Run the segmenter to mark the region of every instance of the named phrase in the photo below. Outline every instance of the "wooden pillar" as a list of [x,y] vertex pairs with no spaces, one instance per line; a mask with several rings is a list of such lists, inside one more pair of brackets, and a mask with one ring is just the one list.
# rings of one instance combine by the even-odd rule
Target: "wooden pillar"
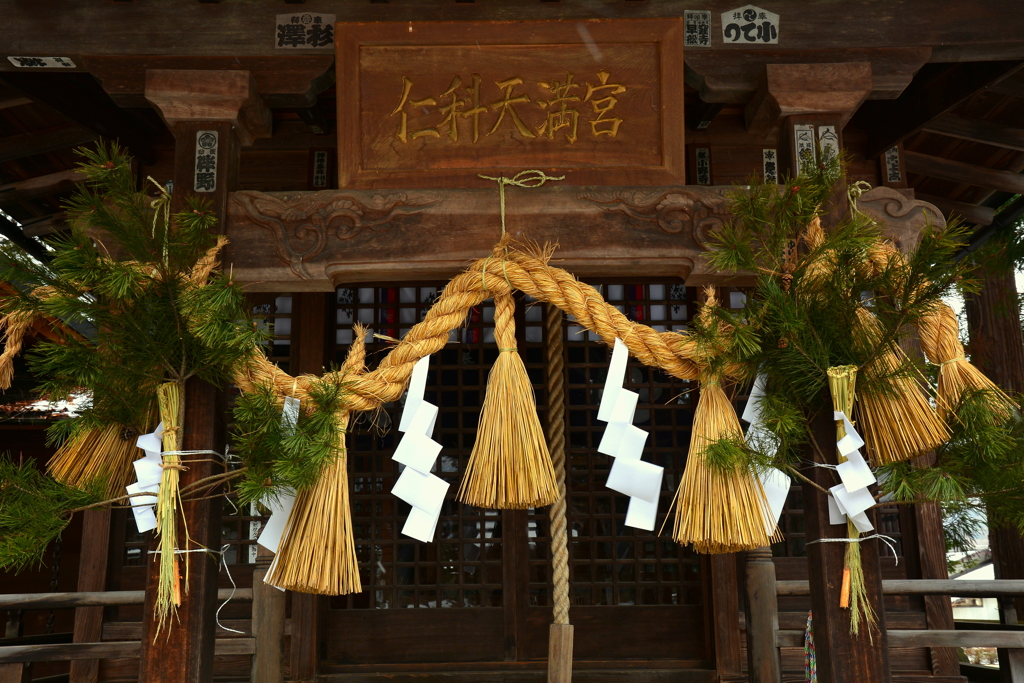
[[[176,140],[171,212],[185,210],[189,196],[202,196],[209,200],[223,230],[229,192],[236,188],[240,144],[251,144],[255,137],[270,135],[270,113],[260,102],[251,75],[245,71],[147,70],[146,96],[167,123]],[[189,568],[181,606],[175,619],[158,634],[154,611],[159,562],[155,554],[148,558],[139,683],[205,683],[213,679],[216,597],[220,564],[218,556],[194,553],[182,556]],[[186,382],[182,450],[225,451],[224,392],[194,377]],[[184,501],[178,523],[178,539],[190,538],[192,547],[220,548],[221,499]],[[182,487],[218,472],[224,467],[208,455],[182,456],[184,466],[180,481]]]
[[[847,535],[847,525],[830,525],[827,495],[806,483],[803,487],[809,579],[818,667],[818,680],[822,683],[887,683],[891,678],[877,539],[859,543],[867,598],[877,617],[877,626],[870,629],[862,625],[859,635],[850,634],[850,610],[839,608],[846,542],[814,542],[820,539],[844,539]],[[834,65],[821,65],[820,91],[815,98],[793,100],[805,103],[809,113],[789,115],[783,123],[779,138],[779,166],[796,176],[801,163],[821,163],[817,158],[798,157],[808,144],[825,146],[829,141],[836,151],[842,150],[842,130],[853,111],[837,111],[829,102],[830,95],[823,86],[831,81],[837,89],[848,91],[847,100],[860,104],[853,90],[863,91],[865,74],[870,84],[870,69],[833,70]],[[828,464],[837,464],[835,426],[830,398],[824,394],[811,423],[812,432]],[[849,209],[844,178],[842,178],[822,216],[823,227],[827,230],[845,217]],[[833,473],[826,469],[808,466],[803,474],[826,490],[835,484]],[[831,80],[830,69],[837,77],[845,73],[852,80],[845,84]],[[806,459],[821,462],[816,452],[809,446]],[[818,114],[809,110],[811,101],[816,101]]]
[[[889,656],[879,562],[879,539],[860,542],[861,557],[867,601],[875,611],[877,622],[872,630],[862,625],[859,635],[850,634],[850,610],[839,608],[846,542],[813,542],[819,539],[846,538],[847,525],[830,525],[826,494],[805,483],[803,490],[808,559],[808,568],[819,683],[886,683],[890,681]],[[837,464],[834,445],[836,434],[831,405],[824,396],[821,409],[811,423],[813,437],[824,451],[829,464]],[[802,473],[824,489],[834,485],[832,471],[810,466]],[[806,459],[821,462],[814,452],[809,452]],[[876,515],[871,511],[868,516],[877,527]]]
[[[102,591],[106,590],[107,567],[110,537],[111,515],[110,508],[84,511],[79,572],[77,587],[78,592]],[[100,642],[102,637],[102,628],[104,608],[99,606],[76,608],[74,623],[74,642]],[[75,660],[70,663],[69,683],[94,683],[98,680],[99,660]]]
[[746,572],[747,614],[746,628],[748,655],[749,683],[782,683],[779,651],[775,643],[775,635],[779,628],[775,569],[770,546],[746,552]]
[[714,610],[714,639],[716,670],[719,676],[737,675],[741,673],[741,656],[739,618],[739,593],[737,563],[737,554],[731,553],[710,555],[712,605]]
[[[321,374],[327,361],[327,311],[332,299],[332,294],[317,292],[292,293],[292,374],[308,373]],[[316,677],[320,653],[321,635],[326,624],[326,598],[319,595],[291,592],[291,604],[290,681],[312,681]]]
[[283,679],[284,632],[286,599],[285,592],[265,583],[264,579],[274,554],[259,545],[253,576],[252,631],[255,642],[255,653],[252,660],[251,683],[281,683]]
[[[146,601],[144,606],[139,683],[207,683],[213,679],[213,667],[219,557],[200,552],[181,556],[181,561],[188,563],[188,572],[182,570],[183,598],[175,619],[165,625],[158,637],[155,607],[159,569],[159,555],[149,554],[146,579]],[[194,376],[186,382],[182,450],[210,450],[223,453],[225,441],[223,392]],[[209,498],[205,500],[185,500],[181,506],[177,532],[182,546],[187,533],[193,547],[220,548],[221,498]],[[222,465],[210,461],[210,455],[182,456],[186,469],[181,472],[180,487],[185,486],[222,470]]]
[[[977,294],[965,296],[965,301],[970,338],[969,353],[976,366],[1011,396],[1024,392],[1024,342],[1020,323],[1015,277],[1012,270],[991,265],[981,272],[982,290]],[[996,579],[1024,579],[1024,537],[1012,527],[990,528],[989,536]],[[1013,660],[1010,651],[1000,649],[999,658],[1004,681],[1024,680],[1024,663]],[[1000,620],[1004,623],[1019,623],[1018,616],[1024,612],[1024,600],[1000,599]],[[1013,678],[1012,669],[1021,669],[1021,679]]]

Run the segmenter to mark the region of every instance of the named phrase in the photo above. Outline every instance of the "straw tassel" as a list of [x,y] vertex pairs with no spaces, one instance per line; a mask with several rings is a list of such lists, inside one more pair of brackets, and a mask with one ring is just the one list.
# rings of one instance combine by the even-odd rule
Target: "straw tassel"
[[[725,439],[743,440],[743,432],[734,408],[723,390],[718,377],[701,377],[700,392],[694,418],[687,461],[676,496],[673,535],[675,542],[692,545],[700,553],[726,553],[763,547],[783,539],[776,526],[774,534],[768,535],[764,504],[765,494],[759,481],[747,467],[727,473],[707,465],[704,452],[709,445]],[[707,287],[705,303],[700,314],[706,323],[717,303],[715,288]],[[716,349],[695,349],[695,361],[706,369],[706,353],[715,353]]]
[[490,509],[520,509],[541,507],[554,503],[558,497],[556,479],[543,430],[537,412],[533,389],[524,365],[517,351],[513,318],[515,303],[511,295],[495,296],[495,335],[500,354],[489,374],[486,395],[480,417],[476,440],[458,496],[463,503]]
[[[160,484],[156,509],[157,529],[159,536],[159,553],[156,559],[159,563],[158,586],[155,608],[158,624],[154,639],[169,618],[175,615],[177,607],[181,605],[180,571],[178,566],[177,523],[177,511],[180,500],[179,491],[179,480],[182,467],[180,455],[166,453],[163,457],[163,472]],[[182,425],[181,420],[184,413],[184,393],[181,385],[174,381],[160,385],[157,389],[157,393],[160,416],[164,424],[162,443],[164,452],[180,450]],[[185,557],[187,575],[187,553]]]
[[[931,451],[949,438],[949,431],[932,408],[919,383],[912,378],[904,376],[887,377],[909,362],[901,347],[893,344],[877,356],[864,370],[870,380],[888,382],[893,392],[861,393],[857,406],[857,414],[864,428],[863,435],[869,457],[876,466],[910,459]],[[857,307],[857,318],[862,329],[877,337],[880,324],[865,307]]]
[[746,468],[728,473],[707,466],[703,453],[707,446],[724,438],[742,439],[742,429],[732,404],[717,381],[703,381],[694,418],[687,461],[677,494],[673,533],[673,539],[680,544],[691,544],[699,553],[727,553],[767,546],[783,539],[777,529],[770,537],[767,531],[764,504],[765,494],[758,480]]
[[959,327],[955,312],[945,303],[940,302],[931,313],[921,318],[918,325],[922,347],[928,359],[938,366],[937,411],[941,419],[948,420],[966,390],[987,391],[995,411],[1006,418],[1017,410],[1011,398],[966,359],[965,350],[959,339]]
[[354,542],[349,496],[345,439],[349,415],[347,411],[338,416],[338,458],[324,469],[315,485],[298,493],[275,559],[265,579],[271,585],[300,592],[333,595],[360,593],[362,589]]

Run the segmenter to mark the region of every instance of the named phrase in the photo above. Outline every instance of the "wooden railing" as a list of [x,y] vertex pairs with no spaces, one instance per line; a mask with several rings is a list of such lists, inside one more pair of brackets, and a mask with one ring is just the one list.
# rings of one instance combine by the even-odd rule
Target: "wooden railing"
[[[746,572],[749,613],[747,617],[747,645],[751,652],[751,683],[782,683],[779,647],[803,647],[804,632],[799,630],[779,630],[777,596],[810,596],[809,581],[776,581],[770,547],[748,552]],[[992,647],[1008,649],[1009,680],[1024,683],[1024,632],[1011,625],[1002,629],[991,627],[986,628],[946,630],[887,630],[889,647]],[[936,579],[882,581],[882,593],[886,595],[943,595],[991,597],[1024,597],[1024,580],[991,580],[979,581]]]
[[[139,657],[141,650],[141,641],[123,641],[84,643],[30,644],[3,646],[0,639],[0,682],[22,681],[25,663],[35,662],[130,658]],[[39,594],[0,594],[0,609],[56,609],[97,606],[118,606],[143,604],[145,600],[145,591],[111,591],[104,592],[49,593]],[[215,655],[254,655],[257,647],[256,638],[219,638],[215,643]],[[232,597],[232,589],[222,589],[217,593],[220,601],[229,599],[246,602],[253,600],[253,589],[237,588]]]

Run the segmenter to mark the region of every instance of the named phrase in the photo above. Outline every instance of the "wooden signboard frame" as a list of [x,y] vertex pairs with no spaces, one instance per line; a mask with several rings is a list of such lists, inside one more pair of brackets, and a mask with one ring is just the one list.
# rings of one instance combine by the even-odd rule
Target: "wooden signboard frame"
[[[519,170],[534,169],[565,176],[564,185],[685,185],[683,32],[682,19],[609,19],[578,21],[340,23],[336,24],[339,189],[486,187],[493,183],[477,178],[478,174],[511,176]],[[476,75],[487,92],[479,97],[478,145],[470,145],[474,122],[458,120],[460,140],[453,141],[442,117],[444,83],[460,78],[460,93],[465,93]],[[542,89],[560,85],[572,82],[579,136],[567,143],[568,126],[555,136],[543,131],[546,104],[557,96]],[[514,73],[522,76],[513,96],[531,95],[529,117],[498,119],[506,112],[494,102],[510,95],[501,89]],[[613,141],[608,127],[593,127],[598,98],[613,95],[619,100],[616,113],[622,116],[622,136]],[[625,90],[592,92],[589,87],[615,83],[617,73]],[[631,73],[643,83],[631,83],[622,75]],[[499,134],[485,139],[494,121]],[[426,71],[434,83],[429,86],[421,81]],[[468,94],[461,107],[472,109]],[[434,115],[428,124],[425,111]]]

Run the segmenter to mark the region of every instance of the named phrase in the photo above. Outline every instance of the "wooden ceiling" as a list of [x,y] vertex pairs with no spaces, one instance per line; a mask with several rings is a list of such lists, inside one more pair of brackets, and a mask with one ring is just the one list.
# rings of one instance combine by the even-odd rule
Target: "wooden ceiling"
[[[271,14],[298,11],[302,0],[260,0],[212,2],[169,0],[157,7],[150,3],[104,0],[54,13],[22,3],[8,15],[9,54],[69,54],[80,67],[60,74],[0,65],[0,208],[26,227],[14,236],[11,223],[0,220],[0,232],[23,242],[63,228],[61,201],[75,180],[73,147],[101,138],[121,140],[147,168],[160,165],[174,145],[166,128],[140,95],[146,68],[250,68],[275,119],[275,137],[257,143],[249,153],[334,146],[333,53],[283,55],[268,44],[266,20]],[[891,0],[881,18],[877,2],[852,0],[839,7],[827,1],[780,0],[771,6],[782,15],[787,48],[741,49],[726,45],[689,51],[687,63],[687,137],[726,135],[726,121],[750,96],[765,62],[873,61],[877,93],[863,106],[848,127],[848,139],[863,139],[866,160],[900,141],[907,153],[910,186],[923,198],[956,210],[979,225],[992,221],[991,204],[1024,191],[1024,73],[1014,72],[1024,58],[1024,25],[1014,0],[996,0],[968,8],[954,0]],[[338,20],[520,19],[681,16],[685,9],[731,10],[736,0],[696,3],[685,0],[575,0],[511,3],[445,0],[355,0],[343,3],[317,3],[316,10],[336,12]],[[36,30],[44,18],[49,23],[46,31]],[[711,122],[698,134],[700,122]]]

